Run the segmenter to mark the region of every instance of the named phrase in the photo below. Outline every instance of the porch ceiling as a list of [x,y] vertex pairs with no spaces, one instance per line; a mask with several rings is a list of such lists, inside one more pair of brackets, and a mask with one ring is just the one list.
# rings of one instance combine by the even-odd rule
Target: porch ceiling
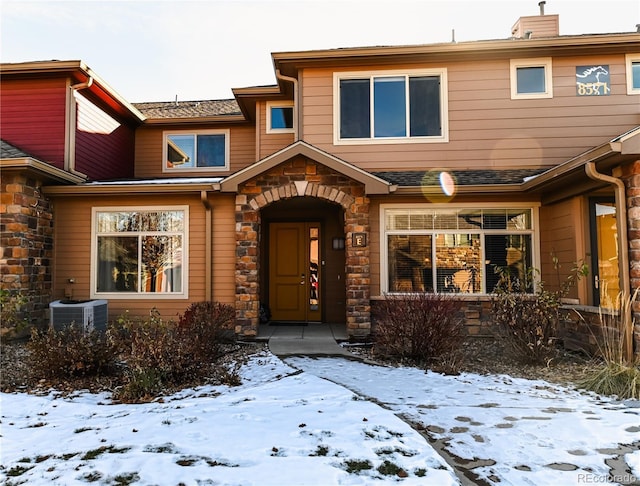
[[303,141],[298,141],[279,151],[224,179],[220,184],[220,191],[225,192],[237,192],[239,185],[268,170],[296,156],[304,156],[330,168],[364,185],[366,194],[388,194],[395,191],[397,186],[387,181],[357,167],[341,159],[323,151]]

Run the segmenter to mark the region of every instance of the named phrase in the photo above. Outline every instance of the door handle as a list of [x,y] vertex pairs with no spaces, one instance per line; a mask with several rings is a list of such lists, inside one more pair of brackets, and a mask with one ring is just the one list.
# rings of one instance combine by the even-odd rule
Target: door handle
[[305,280],[305,274],[303,273],[300,278],[301,278],[300,285],[305,285],[306,281]]

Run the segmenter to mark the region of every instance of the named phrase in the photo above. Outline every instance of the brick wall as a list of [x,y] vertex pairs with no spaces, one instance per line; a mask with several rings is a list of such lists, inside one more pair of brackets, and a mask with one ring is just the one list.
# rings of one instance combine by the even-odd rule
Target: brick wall
[[53,221],[50,203],[43,196],[39,189],[43,182],[23,172],[6,170],[2,172],[0,211],[0,288],[19,295],[26,300],[17,317],[27,319],[32,325],[42,325],[45,320],[49,303],[51,299],[52,287],[51,261],[53,254]]

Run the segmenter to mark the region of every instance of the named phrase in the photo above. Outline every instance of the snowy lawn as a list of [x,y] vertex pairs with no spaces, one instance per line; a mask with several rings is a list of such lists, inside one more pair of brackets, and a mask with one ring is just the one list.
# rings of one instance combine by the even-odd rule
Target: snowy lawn
[[[280,486],[291,485],[458,484],[457,476],[426,439],[406,422],[425,429],[452,454],[462,459],[479,461],[469,465],[478,478],[490,478],[503,484],[556,484],[623,483],[640,478],[640,403],[619,403],[546,383],[495,376],[462,375],[455,378],[409,368],[378,367],[339,358],[288,358],[285,363],[270,354],[257,355],[242,369],[243,385],[236,387],[208,387],[186,390],[155,403],[135,405],[111,404],[109,394],[80,393],[64,398],[53,392],[43,397],[21,394],[1,394],[0,482],[4,484],[129,484],[162,485],[195,484]],[[612,470],[605,461],[617,458],[623,469]]]

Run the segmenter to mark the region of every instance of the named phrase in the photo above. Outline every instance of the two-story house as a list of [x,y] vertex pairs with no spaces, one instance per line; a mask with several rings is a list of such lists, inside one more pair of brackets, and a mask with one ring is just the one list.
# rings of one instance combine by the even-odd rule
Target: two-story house
[[129,104],[83,63],[54,61],[5,64],[1,66],[2,208],[2,286],[30,294],[34,316],[53,299],[107,299],[110,314],[147,314],[152,306],[171,319],[196,301],[215,300],[236,306],[236,334],[250,338],[258,332],[260,304],[268,306],[274,321],[346,323],[348,335],[361,339],[372,333],[372,305],[390,293],[447,292],[465,301],[467,321],[472,333],[489,320],[490,296],[502,270],[519,279],[536,268],[547,285],[557,285],[555,261],[565,276],[577,261],[589,264],[590,277],[579,282],[571,297],[582,306],[616,307],[616,295],[640,287],[640,87],[640,33],[560,36],[558,15],[520,17],[508,38],[484,41],[274,53],[276,86],[234,89],[234,100]]

